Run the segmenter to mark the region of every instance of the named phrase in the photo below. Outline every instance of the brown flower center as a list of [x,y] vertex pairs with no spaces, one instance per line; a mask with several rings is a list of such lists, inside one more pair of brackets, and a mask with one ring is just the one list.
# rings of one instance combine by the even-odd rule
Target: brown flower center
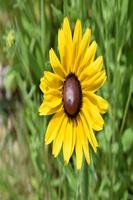
[[81,107],[82,101],[82,95],[81,86],[79,81],[76,76],[72,73],[70,74],[66,77],[65,83],[64,81],[63,94],[63,103],[65,112],[67,113],[69,117],[75,117],[79,112]]

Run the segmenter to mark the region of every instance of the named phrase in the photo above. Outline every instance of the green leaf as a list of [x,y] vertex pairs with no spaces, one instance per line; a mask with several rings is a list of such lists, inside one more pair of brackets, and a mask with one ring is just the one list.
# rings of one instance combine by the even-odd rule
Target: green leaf
[[133,129],[132,128],[128,128],[128,130],[127,128],[122,137],[122,139],[123,151],[126,152],[130,149],[133,144]]
[[15,77],[16,79],[16,71],[14,69],[10,69],[7,73],[4,79],[4,85],[7,91],[12,91],[16,86]]
[[51,5],[51,6],[55,20],[57,20],[60,24],[62,22],[63,16],[62,12],[58,9],[52,4]]
[[127,16],[128,12],[128,7],[129,1],[128,0],[124,0],[122,1],[121,10],[121,15],[120,24],[122,24],[124,20]]

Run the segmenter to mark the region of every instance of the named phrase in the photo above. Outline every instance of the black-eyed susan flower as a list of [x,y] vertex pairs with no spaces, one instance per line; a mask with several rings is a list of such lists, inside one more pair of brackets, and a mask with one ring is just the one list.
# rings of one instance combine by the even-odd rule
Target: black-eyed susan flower
[[96,48],[97,46],[95,40],[90,44],[91,31],[88,27],[82,37],[82,29],[80,20],[77,20],[74,31],[73,36],[72,35],[68,19],[66,16],[63,23],[63,27],[58,31],[58,48],[60,57],[60,61],[52,48],[49,52],[50,63],[54,72],[45,71],[44,75],[41,79],[40,87],[44,95],[44,100],[39,109],[40,115],[49,115],[54,114],[47,128],[45,139],[46,144],[53,142],[52,147],[52,152],[55,157],[58,155],[62,147],[64,160],[67,165],[75,149],[76,155],[76,161],[77,169],[80,169],[82,165],[82,158],[84,153],[87,163],[90,164],[89,146],[90,144],[95,152],[97,151],[98,143],[95,136],[94,131],[99,131],[103,129],[104,121],[101,115],[107,111],[108,103],[101,97],[95,94],[98,89],[103,85],[106,79],[106,72],[102,69],[103,63],[103,59],[100,55],[95,61]]

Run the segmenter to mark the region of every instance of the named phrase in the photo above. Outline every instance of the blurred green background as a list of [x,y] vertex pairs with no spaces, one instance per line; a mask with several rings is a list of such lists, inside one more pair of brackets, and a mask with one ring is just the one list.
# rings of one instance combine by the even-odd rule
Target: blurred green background
[[[104,200],[108,199],[117,200],[129,200],[133,199],[133,1],[131,0],[41,0],[0,0],[0,200],[83,200],[88,199],[97,200]],[[105,125],[104,130],[96,134],[100,147],[97,154],[91,153],[91,165],[87,168],[86,175],[83,170],[77,171],[73,163],[75,163],[75,155],[72,159],[68,166],[64,166],[62,155],[55,159],[51,156],[51,146],[48,147],[44,146],[44,135],[47,125],[49,119],[38,115],[38,110],[41,100],[41,92],[39,89],[39,82],[44,70],[50,70],[49,60],[48,56],[49,48],[52,47],[57,51],[57,38],[58,28],[61,26],[64,16],[68,16],[73,30],[77,18],[81,18],[83,30],[88,26],[92,29],[92,40],[95,39],[98,44],[98,48],[97,55],[103,55],[105,67],[107,73],[108,79],[104,87],[100,90],[100,94],[109,101],[110,105],[108,113],[104,116],[105,120]]]

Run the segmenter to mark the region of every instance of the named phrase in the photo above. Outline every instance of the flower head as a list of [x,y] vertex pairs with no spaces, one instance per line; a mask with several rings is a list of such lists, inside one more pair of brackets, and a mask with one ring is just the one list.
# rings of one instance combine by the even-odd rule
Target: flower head
[[89,146],[91,146],[96,153],[98,143],[95,136],[94,131],[99,131],[103,129],[104,121],[101,115],[106,112],[108,107],[108,103],[101,97],[95,94],[95,93],[104,83],[106,79],[106,72],[102,69],[103,63],[103,59],[100,55],[95,61],[96,50],[97,46],[95,41],[90,44],[91,31],[88,27],[82,36],[82,29],[80,20],[77,20],[74,31],[73,36],[72,35],[69,23],[68,18],[64,18],[63,26],[58,32],[58,46],[60,58],[59,60],[52,48],[49,52],[50,63],[54,73],[46,71],[45,70],[44,75],[41,79],[40,87],[44,95],[44,99],[39,109],[40,115],[49,115],[54,114],[48,126],[45,137],[45,143],[48,144],[53,142],[52,151],[53,155],[56,157],[63,147],[63,155],[66,165],[69,161],[75,149],[76,155],[76,161],[77,169],[80,169],[82,165],[82,158],[84,153],[87,163],[90,164]]

